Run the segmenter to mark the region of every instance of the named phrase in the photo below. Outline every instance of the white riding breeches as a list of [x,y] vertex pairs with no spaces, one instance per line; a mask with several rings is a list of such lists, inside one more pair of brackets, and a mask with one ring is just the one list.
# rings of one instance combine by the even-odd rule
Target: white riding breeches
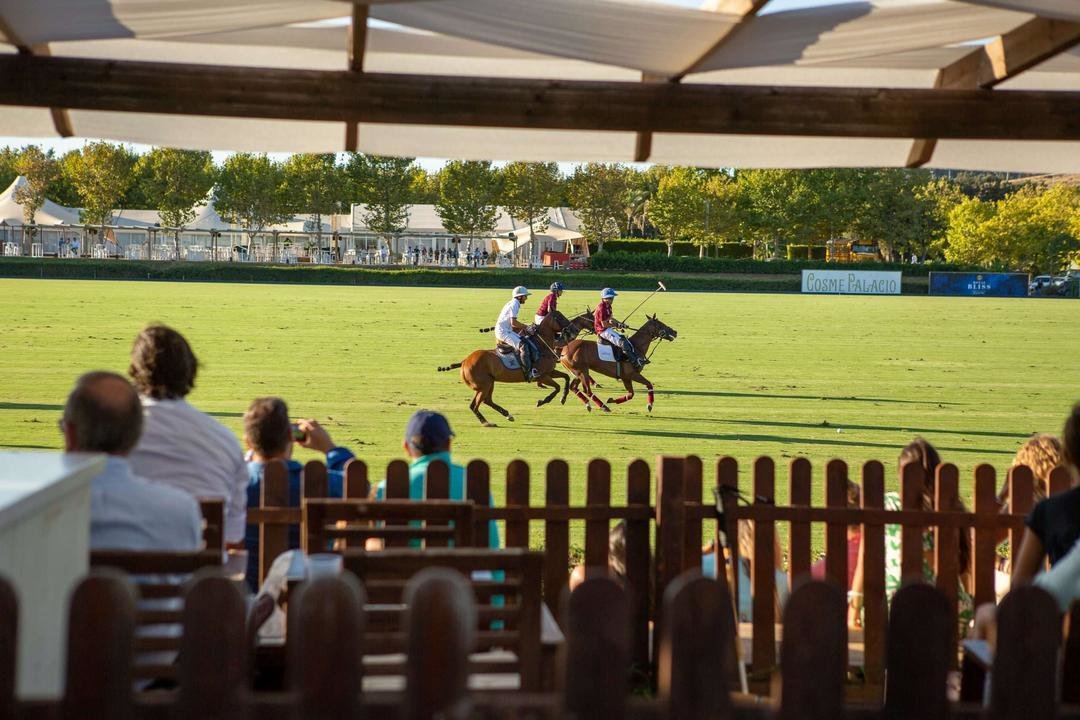
[[544,320],[546,316],[536,315],[534,317],[534,323],[537,327],[541,325]]
[[623,336],[613,328],[608,327],[599,336],[607,340],[617,348],[622,348]]
[[519,350],[523,341],[520,335],[512,331],[507,331],[501,328],[496,327],[495,333],[497,342],[509,345]]

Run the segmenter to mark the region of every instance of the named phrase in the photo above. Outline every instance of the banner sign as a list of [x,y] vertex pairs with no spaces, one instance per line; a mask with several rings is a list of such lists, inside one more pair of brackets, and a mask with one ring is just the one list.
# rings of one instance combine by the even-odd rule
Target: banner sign
[[1028,297],[1028,275],[1023,273],[973,273],[951,272],[929,272],[929,295],[1009,297]]
[[837,294],[860,294],[877,295],[888,294],[899,295],[901,291],[901,273],[897,271],[856,271],[834,270],[802,270],[802,293]]

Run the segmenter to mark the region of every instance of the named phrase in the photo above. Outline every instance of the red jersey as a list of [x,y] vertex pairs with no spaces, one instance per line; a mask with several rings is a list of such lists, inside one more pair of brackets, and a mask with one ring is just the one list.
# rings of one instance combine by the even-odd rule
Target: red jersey
[[602,301],[596,308],[594,312],[594,329],[597,335],[601,334],[607,327],[606,323],[612,319],[612,309],[611,304]]
[[553,291],[545,297],[539,306],[535,314],[539,317],[546,317],[551,311],[555,311],[557,308],[557,296]]

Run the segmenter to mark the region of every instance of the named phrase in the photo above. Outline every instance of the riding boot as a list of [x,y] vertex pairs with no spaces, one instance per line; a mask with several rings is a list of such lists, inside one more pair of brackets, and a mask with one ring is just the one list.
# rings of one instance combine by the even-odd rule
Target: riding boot
[[536,379],[537,373],[533,365],[531,353],[527,343],[523,343],[518,353],[524,375],[527,381],[531,381]]
[[623,339],[623,350],[629,361],[636,369],[640,370],[649,361],[638,353],[635,348],[629,340]]

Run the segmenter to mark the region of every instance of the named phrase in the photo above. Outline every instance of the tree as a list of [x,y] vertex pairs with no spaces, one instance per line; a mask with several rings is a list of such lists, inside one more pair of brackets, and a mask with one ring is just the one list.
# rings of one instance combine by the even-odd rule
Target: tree
[[139,158],[136,164],[142,192],[157,210],[164,226],[175,228],[174,239],[176,258],[181,259],[180,242],[180,229],[195,219],[195,205],[204,199],[213,185],[215,172],[210,152],[167,148],[155,148]]
[[675,241],[685,238],[699,239],[704,228],[705,202],[705,178],[702,172],[694,168],[676,167],[660,181],[657,193],[651,205],[651,215],[653,223],[660,231],[666,243],[668,256],[672,255]]
[[436,204],[436,211],[442,220],[444,228],[450,233],[464,235],[472,239],[476,236],[493,232],[499,216],[497,203],[501,190],[500,177],[489,161],[465,161],[455,160],[447,163],[439,173],[439,198]]
[[362,222],[372,231],[384,237],[388,241],[407,227],[409,216],[409,206],[413,201],[418,183],[424,183],[428,180],[426,172],[415,166],[413,158],[400,158],[352,153],[345,164],[345,173],[351,183],[355,196],[364,206],[360,213]]
[[322,247],[322,215],[338,213],[345,199],[345,177],[333,154],[321,154],[302,153],[291,155],[282,167],[287,205],[290,212],[310,214],[316,229],[316,243]]
[[412,198],[411,202],[415,204],[435,204],[438,199],[439,188],[437,174],[428,173],[424,168],[414,165],[412,169],[412,179],[410,190]]
[[15,189],[13,194],[14,200],[22,206],[24,223],[31,225],[35,224],[35,215],[44,203],[48,186],[59,174],[59,166],[51,150],[46,154],[37,145],[28,145],[18,156],[14,164],[16,172],[25,178],[25,184]]
[[90,225],[108,225],[114,211],[122,206],[122,201],[132,182],[132,173],[136,160],[136,155],[126,147],[102,141],[87,143],[82,149],[65,156],[65,170],[80,198],[83,208],[80,216],[83,223]]
[[559,193],[561,178],[557,164],[553,162],[511,162],[502,169],[503,203],[511,217],[529,225],[531,242],[535,231],[543,232],[549,225],[548,211],[556,201]]
[[6,188],[16,179],[18,172],[14,166],[20,154],[21,150],[8,146],[0,148],[0,188]]
[[583,234],[588,242],[595,243],[601,252],[605,241],[618,237],[624,212],[623,207],[623,198],[627,188],[628,178],[625,165],[590,163],[584,166],[577,167],[568,182],[568,197],[571,207],[581,220]]
[[227,222],[239,224],[249,236],[249,250],[255,236],[268,225],[287,220],[289,215],[285,194],[284,178],[281,165],[264,154],[237,153],[229,157],[222,165],[214,192],[215,209]]
[[784,246],[790,243],[809,242],[820,233],[820,220],[814,216],[819,207],[820,193],[812,191],[808,176],[798,171],[769,169],[739,171],[736,176],[740,192],[744,194],[748,206],[747,231],[755,245],[755,254],[760,257],[765,256],[779,257]]
[[745,232],[747,210],[745,200],[736,181],[725,173],[713,173],[706,179],[704,189],[706,207],[703,232],[701,236],[701,254],[704,255],[706,245],[740,241]]

